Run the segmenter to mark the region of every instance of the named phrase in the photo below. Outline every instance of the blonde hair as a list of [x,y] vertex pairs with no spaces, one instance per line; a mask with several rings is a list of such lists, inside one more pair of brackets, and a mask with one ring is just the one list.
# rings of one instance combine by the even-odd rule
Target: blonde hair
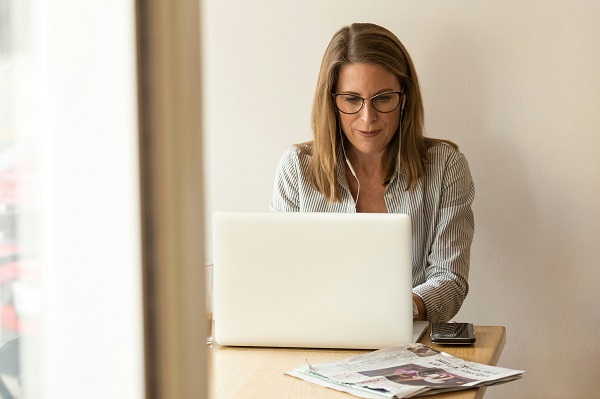
[[311,154],[309,165],[309,176],[311,184],[331,202],[338,201],[342,198],[337,183],[337,168],[345,166],[338,164],[336,153],[338,146],[343,145],[336,108],[333,101],[332,94],[338,80],[340,69],[352,63],[369,63],[383,66],[397,77],[406,99],[402,120],[400,124],[401,133],[397,132],[390,142],[382,162],[387,175],[383,184],[387,185],[393,176],[398,164],[407,177],[407,191],[417,186],[419,178],[424,177],[428,149],[435,143],[444,142],[457,148],[456,144],[443,140],[425,138],[423,134],[424,110],[418,81],[415,69],[408,52],[396,36],[385,28],[370,23],[355,23],[336,31],[323,56],[314,98],[311,121],[314,139],[310,145],[298,145],[300,150]]

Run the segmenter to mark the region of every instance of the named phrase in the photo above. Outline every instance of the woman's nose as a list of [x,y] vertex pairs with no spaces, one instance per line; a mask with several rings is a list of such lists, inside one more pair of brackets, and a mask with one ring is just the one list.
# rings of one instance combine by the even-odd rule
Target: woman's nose
[[364,103],[363,107],[360,111],[361,117],[362,120],[366,122],[371,122],[377,119],[378,115],[378,111],[374,108],[372,103],[371,100],[365,100]]

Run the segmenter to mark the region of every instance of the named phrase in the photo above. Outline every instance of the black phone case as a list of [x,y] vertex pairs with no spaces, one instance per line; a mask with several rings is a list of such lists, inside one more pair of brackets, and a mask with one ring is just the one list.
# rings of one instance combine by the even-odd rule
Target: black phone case
[[471,344],[477,341],[476,340],[472,323],[443,323],[439,324],[433,324],[430,336],[432,343],[449,344]]

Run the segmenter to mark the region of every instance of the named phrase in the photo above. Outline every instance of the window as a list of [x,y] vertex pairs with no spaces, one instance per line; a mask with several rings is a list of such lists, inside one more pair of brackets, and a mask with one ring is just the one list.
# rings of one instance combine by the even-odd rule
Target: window
[[201,197],[199,45],[198,3],[185,0],[160,0],[151,2],[128,0],[85,1],[75,0],[0,0],[0,345],[0,397],[26,399],[83,397],[87,398],[204,397],[206,392],[204,368],[204,330],[203,281]]
[[26,399],[80,397],[91,398],[142,398],[144,394],[143,331],[142,316],[137,109],[134,1],[83,2],[62,0],[44,1],[0,0],[0,337],[4,353],[0,354],[1,396]]

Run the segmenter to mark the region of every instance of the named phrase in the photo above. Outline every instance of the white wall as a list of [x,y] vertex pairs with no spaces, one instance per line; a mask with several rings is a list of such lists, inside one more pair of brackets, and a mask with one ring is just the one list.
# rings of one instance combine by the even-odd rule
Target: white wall
[[369,2],[352,0],[283,2],[275,0],[256,2],[208,0],[204,2],[205,117],[207,180],[207,216],[215,210],[268,210],[276,164],[286,146],[310,139],[309,117],[318,69],[325,47],[336,29],[354,21],[379,23],[396,33],[410,51],[418,71],[425,100],[427,135],[455,140],[469,160],[476,184],[476,234],[473,247],[470,293],[457,319],[484,325],[506,325],[507,343],[499,365],[526,370],[525,379],[488,390],[488,398],[588,398],[600,396],[600,381],[595,377],[600,366],[600,345],[595,341],[600,329],[599,298],[595,289],[600,281],[600,211],[598,205],[600,193],[600,158],[595,154],[600,146],[600,3],[592,1],[505,1],[501,2],[457,1],[400,2],[396,0]]

